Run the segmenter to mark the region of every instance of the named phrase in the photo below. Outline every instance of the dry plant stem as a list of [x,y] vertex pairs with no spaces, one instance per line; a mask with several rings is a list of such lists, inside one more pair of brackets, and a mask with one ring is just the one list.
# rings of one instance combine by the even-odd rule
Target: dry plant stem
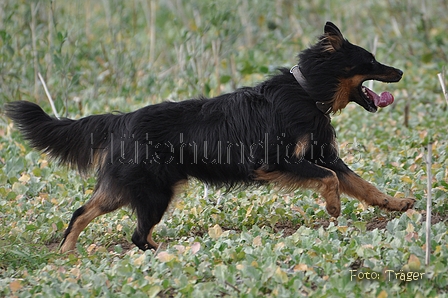
[[90,4],[92,3],[88,2],[84,7],[85,7],[85,23],[84,25],[85,35],[90,42],[90,40],[92,35],[91,30],[90,23],[91,25],[92,14],[91,12],[92,8]]
[[[373,45],[371,51],[373,55],[376,55],[376,51],[378,46],[378,35],[375,35],[374,42],[373,40]],[[369,81],[369,86],[367,86],[371,89],[373,89],[373,85],[374,81],[372,80]]]
[[48,45],[48,51],[45,56],[45,60],[47,65],[46,72],[46,76],[47,78],[52,76],[52,70],[53,64],[54,66],[53,59],[52,50],[54,46],[53,43],[54,28],[53,23],[54,16],[53,11],[54,13],[53,6],[53,1],[50,1],[49,6],[50,4],[50,8],[48,11],[48,35],[47,39]]
[[157,5],[156,0],[150,0],[148,5],[148,1],[140,1],[143,9],[146,21],[147,27],[148,25],[149,45],[149,52],[148,57],[149,61],[148,61],[151,66],[154,62],[155,58],[155,56],[156,28],[155,21],[156,23],[156,9]]
[[40,73],[37,74],[44,88],[44,90],[50,103],[52,110],[54,114],[58,119],[60,118],[58,114],[51,96],[49,92],[45,82],[43,78]]
[[221,45],[219,40],[216,40],[212,41],[212,49],[213,57],[215,68],[215,76],[217,84],[217,90],[216,90],[219,94],[220,90],[220,71],[219,73],[220,65],[220,58],[219,53],[220,55],[220,49]]
[[155,55],[156,35],[156,14],[157,0],[154,0],[150,1],[150,29],[149,27],[150,33],[150,46],[149,61],[151,65],[154,63],[155,59]]
[[409,116],[410,106],[410,102],[411,101],[407,100],[404,108],[404,123],[405,127],[409,127]]
[[31,22],[30,26],[31,32],[33,55],[34,77],[35,78],[34,87],[34,97],[37,98],[38,96],[38,65],[37,54],[36,33],[36,16],[38,9],[39,3],[37,2],[31,2]]
[[429,143],[427,149],[427,162],[426,160],[427,168],[427,208],[426,213],[427,211],[426,218],[426,252],[425,265],[428,266],[430,262],[430,258],[431,244],[430,240],[431,236],[430,234],[431,228],[431,215],[432,195],[431,197],[432,189],[432,176],[431,172],[432,162],[432,143]]
[[442,73],[440,73],[437,75],[439,80],[440,86],[441,84],[443,94],[445,99],[448,105],[448,93],[445,82],[445,68],[443,68]]

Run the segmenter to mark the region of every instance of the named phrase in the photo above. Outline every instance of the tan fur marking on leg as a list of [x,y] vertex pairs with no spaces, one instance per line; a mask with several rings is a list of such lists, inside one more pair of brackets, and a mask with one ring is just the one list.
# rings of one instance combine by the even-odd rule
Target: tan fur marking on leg
[[147,241],[153,248],[157,250],[158,246],[159,246],[152,238],[153,231],[155,227],[154,225],[150,230],[147,236]]
[[84,206],[84,212],[76,218],[73,224],[69,233],[66,237],[62,246],[61,247],[61,252],[65,252],[70,251],[75,249],[77,240],[80,234],[93,219],[99,216],[110,212],[124,205],[120,197],[115,197],[116,201],[113,203],[116,205],[112,205],[110,194],[106,191],[102,191],[100,187],[100,189],[96,190],[92,197]]
[[336,174],[332,172],[334,174],[330,177],[319,179],[321,181],[319,190],[321,194],[324,198],[326,202],[326,208],[329,214],[334,217],[338,217],[340,215],[341,207],[339,192],[339,181]]
[[329,214],[335,217],[339,217],[341,208],[339,193],[339,182],[336,173],[329,169],[321,167],[331,173],[330,177],[305,179],[299,177],[291,173],[287,173],[278,171],[267,172],[261,169],[255,170],[256,180],[269,182],[274,184],[280,188],[288,191],[292,191],[300,187],[318,190],[326,202],[326,208]]
[[176,197],[186,186],[188,183],[188,179],[183,179],[185,180],[181,180],[174,184],[174,185],[172,189],[173,193],[172,198]]
[[412,208],[415,202],[415,200],[411,198],[395,198],[385,194],[380,191],[374,186],[360,177],[354,173],[348,173],[344,178],[340,180],[340,186],[341,192],[373,206],[377,206],[393,211],[405,211]]
[[303,158],[306,153],[306,152],[310,145],[310,135],[308,134],[303,136],[297,140],[296,145],[294,149],[294,156],[298,158],[299,160]]
[[314,188],[318,187],[315,181],[300,179],[300,178],[291,173],[276,171],[267,172],[261,169],[258,169],[254,171],[255,173],[255,180],[268,182],[273,184],[277,187],[283,190],[288,191],[293,191],[301,187],[308,188]]
[[90,201],[93,203],[87,203],[85,206],[85,211],[81,215],[77,217],[69,233],[65,239],[64,243],[61,248],[61,252],[71,251],[75,249],[77,240],[80,234],[89,223],[95,218],[105,213],[105,212],[101,211],[100,205],[95,201]]

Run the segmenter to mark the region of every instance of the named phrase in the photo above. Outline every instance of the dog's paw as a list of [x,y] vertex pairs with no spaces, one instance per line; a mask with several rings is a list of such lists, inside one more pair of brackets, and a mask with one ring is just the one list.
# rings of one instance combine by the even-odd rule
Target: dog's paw
[[329,205],[328,202],[326,208],[328,213],[332,216],[336,218],[340,215],[341,210],[340,203],[339,205],[335,204],[333,205]]
[[413,208],[416,201],[415,199],[411,198],[393,198],[391,197],[386,200],[384,207],[389,210],[394,211],[406,211]]

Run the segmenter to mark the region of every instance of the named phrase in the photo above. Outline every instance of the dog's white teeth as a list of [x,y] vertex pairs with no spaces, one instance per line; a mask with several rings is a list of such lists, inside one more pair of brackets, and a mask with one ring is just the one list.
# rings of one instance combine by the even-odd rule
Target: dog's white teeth
[[368,94],[366,89],[363,85],[362,88],[361,87],[363,93],[367,96],[368,96]]

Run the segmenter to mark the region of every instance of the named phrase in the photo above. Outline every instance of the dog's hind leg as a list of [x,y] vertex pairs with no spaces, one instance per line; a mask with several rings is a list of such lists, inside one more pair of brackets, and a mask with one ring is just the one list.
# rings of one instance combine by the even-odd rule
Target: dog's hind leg
[[75,211],[72,217],[68,227],[65,232],[61,248],[61,252],[67,252],[75,249],[76,243],[79,235],[90,222],[95,218],[99,216],[113,211],[127,204],[126,203],[125,198],[118,194],[113,194],[109,191],[105,190],[99,183],[99,186],[94,192],[90,200],[84,205]]
[[132,237],[132,242],[138,247],[142,250],[155,249],[155,251],[158,247],[158,244],[154,241],[152,237],[153,231],[155,227],[160,221],[166,209],[166,207],[160,215],[159,211],[154,212],[150,212],[149,210],[143,208],[139,208],[137,211],[137,215],[138,219],[137,226]]
[[132,238],[133,243],[142,250],[154,249],[158,249],[158,244],[153,240],[152,235],[155,226],[159,223],[168,207],[171,200],[174,196],[177,188],[186,181],[182,181],[169,186],[163,187],[159,186],[157,187],[153,186],[149,183],[150,186],[138,188],[139,193],[135,193],[131,204],[137,215],[137,226],[133,235]]
[[137,226],[132,237],[132,242],[138,247],[143,250],[153,249],[157,249],[158,245],[152,238],[152,233],[154,228],[160,221],[168,206],[172,196],[171,190],[155,190],[147,191],[137,194],[132,203],[133,210],[135,209],[137,217]]

